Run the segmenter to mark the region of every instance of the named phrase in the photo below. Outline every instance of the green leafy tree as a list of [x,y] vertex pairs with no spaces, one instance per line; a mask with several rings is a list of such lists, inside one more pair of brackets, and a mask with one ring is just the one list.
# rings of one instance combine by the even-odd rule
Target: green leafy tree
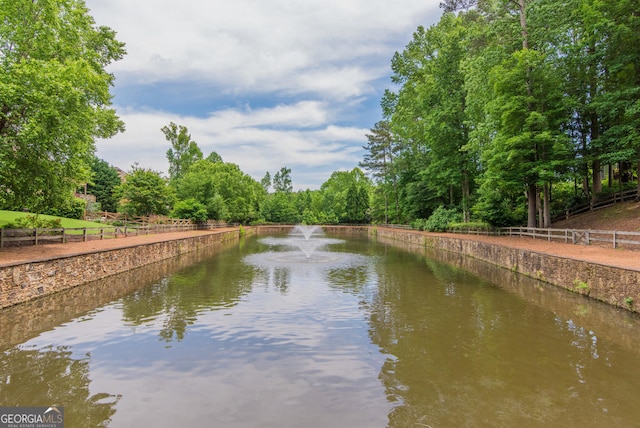
[[87,185],[87,192],[95,196],[97,201],[100,205],[102,210],[112,212],[117,212],[118,201],[115,192],[116,187],[122,183],[119,175],[115,168],[114,168],[105,161],[94,156],[91,166],[92,176],[91,180]]
[[132,216],[145,216],[154,214],[165,215],[169,213],[171,205],[173,204],[174,196],[173,190],[169,187],[167,181],[157,172],[147,169],[140,168],[135,164],[123,183],[117,187],[116,193],[120,198],[120,202],[119,211]]
[[369,204],[369,193],[371,186],[371,182],[360,168],[355,168],[350,171],[335,171],[327,181],[322,184],[320,189],[322,197],[318,208],[324,218],[327,222],[354,223],[362,222],[368,220]]
[[273,177],[273,186],[275,191],[278,192],[291,193],[293,190],[291,176],[291,170],[285,166],[275,173]]
[[176,193],[178,200],[187,200],[192,199],[205,206],[207,213],[207,219],[224,220],[228,217],[228,210],[223,198],[218,191],[218,187],[215,176],[217,171],[216,164],[207,160],[202,160],[194,163],[184,175],[175,183]]
[[261,204],[264,198],[264,190],[260,184],[242,171],[236,164],[220,162],[213,163],[207,160],[200,160],[195,162],[183,176],[175,182],[176,193],[179,200],[184,200],[193,198],[205,206],[207,210],[208,218],[212,219],[239,222],[249,222],[258,218]]
[[161,128],[166,138],[171,144],[171,148],[166,153],[169,164],[169,176],[171,181],[179,179],[188,169],[195,162],[202,159],[203,155],[196,142],[192,140],[187,128],[181,125],[179,126],[172,122],[170,124]]
[[[469,151],[469,123],[466,113],[467,94],[461,65],[467,54],[467,30],[462,17],[457,17],[452,14],[445,14],[438,24],[426,29],[420,26],[403,52],[395,55],[392,61],[393,81],[402,85],[397,97],[395,109],[391,117],[393,131],[408,142],[405,163],[418,163],[413,169],[421,171],[412,178],[424,181],[419,186],[438,200],[461,206],[466,222],[470,216],[471,187],[478,170],[474,153]],[[419,206],[411,211],[423,211]]]
[[387,120],[377,122],[366,136],[368,141],[367,145],[362,147],[366,150],[363,161],[359,163],[359,166],[369,173],[376,185],[374,192],[382,197],[383,205],[383,220],[385,224],[389,222],[389,200],[393,200],[395,218],[398,222],[399,208],[399,198],[398,177],[396,171],[396,157],[401,148],[398,140],[391,131],[390,122]]
[[207,207],[203,204],[199,202],[194,198],[183,200],[176,202],[172,211],[171,212],[171,217],[175,218],[186,219],[190,219],[197,222],[206,221],[208,217]]
[[11,209],[27,208],[35,212],[69,202],[75,189],[90,178],[90,163],[95,150],[94,138],[108,138],[125,129],[111,106],[110,88],[115,77],[104,69],[125,54],[124,44],[116,40],[114,31],[107,27],[96,25],[83,1],[77,0],[0,0],[0,207]]
[[266,192],[268,192],[271,186],[271,176],[269,172],[267,171],[261,180],[261,184]]
[[223,160],[222,158],[217,152],[213,151],[207,156],[206,160],[213,163],[223,162]]
[[302,217],[296,208],[292,198],[287,193],[279,191],[269,196],[264,205],[262,213],[266,221],[278,223],[282,223],[295,224],[301,221]]

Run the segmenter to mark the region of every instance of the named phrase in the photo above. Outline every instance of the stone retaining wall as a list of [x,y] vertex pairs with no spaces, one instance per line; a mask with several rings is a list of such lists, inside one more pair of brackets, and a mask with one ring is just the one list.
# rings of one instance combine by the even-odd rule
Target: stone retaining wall
[[519,249],[504,247],[499,245],[460,238],[445,237],[394,229],[370,228],[369,235],[372,239],[381,238],[389,242],[396,242],[400,246],[404,244],[418,245],[430,250],[456,253],[471,257],[563,288],[615,306],[637,312],[640,305],[640,272],[626,269],[602,265]]
[[[464,255],[579,293],[615,306],[637,312],[640,305],[640,272],[596,264],[460,238],[445,237],[425,234],[404,230],[379,228],[330,226],[324,228],[325,232],[362,235],[368,232],[370,239],[383,239],[399,246],[408,245],[418,246],[438,252],[444,251]],[[11,266],[0,267],[0,309],[101,279],[206,247],[239,238],[240,230],[235,230],[112,250],[97,251],[91,253]],[[247,227],[243,232],[260,234],[289,231],[291,226]]]
[[166,241],[110,250],[95,251],[90,253],[4,267],[0,267],[0,308],[2,308],[29,301],[39,297],[72,288],[82,284],[100,280],[112,275],[124,272],[183,254],[238,238],[240,232],[236,230],[195,236],[176,240]]

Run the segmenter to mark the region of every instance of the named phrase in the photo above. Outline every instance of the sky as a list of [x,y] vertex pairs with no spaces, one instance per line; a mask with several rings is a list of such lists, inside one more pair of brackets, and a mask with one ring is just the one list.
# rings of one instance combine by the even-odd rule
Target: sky
[[106,68],[115,78],[113,105],[127,130],[110,139],[96,141],[97,157],[128,172],[135,163],[168,176],[166,152],[172,147],[160,129],[171,122],[185,126],[205,157],[215,150],[225,162],[231,162],[258,181],[268,172],[273,176],[284,166],[290,169],[294,190],[317,189],[336,171],[352,170],[363,159],[366,134],[381,118],[380,101],[385,89],[392,89],[390,61],[395,52],[402,51],[419,25],[427,27],[437,22],[442,14],[435,0],[85,0],[97,25],[105,25],[116,31],[118,40],[126,44],[127,56]]

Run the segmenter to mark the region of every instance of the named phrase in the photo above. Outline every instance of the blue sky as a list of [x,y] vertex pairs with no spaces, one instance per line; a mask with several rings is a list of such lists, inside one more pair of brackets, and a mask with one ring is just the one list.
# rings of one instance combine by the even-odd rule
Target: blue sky
[[180,0],[85,0],[97,24],[109,26],[116,31],[118,40],[125,42],[128,55],[108,68],[115,76],[114,105],[127,130],[111,139],[97,141],[97,156],[127,171],[136,162],[142,167],[166,173],[168,167],[166,152],[170,146],[160,129],[171,122],[186,126],[205,156],[215,150],[225,161],[238,164],[243,171],[259,181],[268,170],[272,175],[284,166],[290,168],[294,189],[317,189],[336,170],[351,170],[361,162],[367,133],[381,117],[379,103],[385,88],[390,88],[390,61],[394,52],[403,50],[418,25],[430,26],[440,18],[439,0]]

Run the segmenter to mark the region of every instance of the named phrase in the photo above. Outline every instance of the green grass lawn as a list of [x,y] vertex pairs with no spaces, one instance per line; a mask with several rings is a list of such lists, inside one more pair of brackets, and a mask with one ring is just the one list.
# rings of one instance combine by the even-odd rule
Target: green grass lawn
[[[66,228],[99,228],[103,227],[108,228],[112,228],[110,226],[88,221],[64,218],[40,214],[37,216],[47,219],[61,218],[61,227]],[[32,213],[19,212],[0,210],[0,228],[4,227],[7,224],[12,222],[21,217],[29,215],[35,215]],[[98,234],[98,231],[94,232]]]

